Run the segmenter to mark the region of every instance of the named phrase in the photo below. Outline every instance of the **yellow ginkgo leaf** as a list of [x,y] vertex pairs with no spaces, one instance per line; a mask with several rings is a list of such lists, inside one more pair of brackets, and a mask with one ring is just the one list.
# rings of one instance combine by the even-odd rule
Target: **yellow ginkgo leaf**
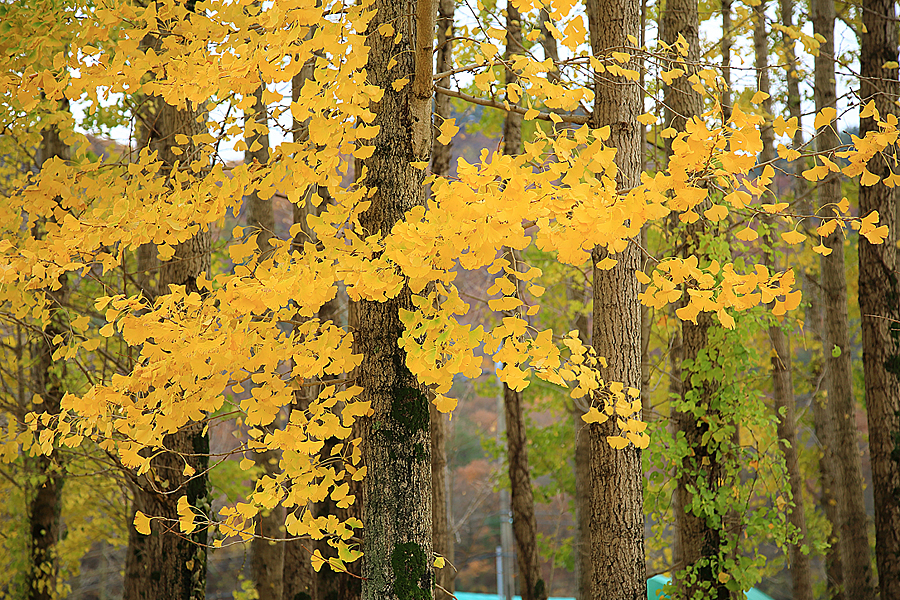
[[151,531],[151,519],[141,511],[136,511],[134,519],[134,527],[137,532],[143,535],[150,535]]
[[609,270],[617,265],[617,260],[610,257],[606,257],[600,261],[595,265],[597,269],[604,270]]
[[781,238],[786,242],[791,245],[795,245],[803,242],[807,238],[804,234],[796,230],[792,230],[794,231],[786,232],[781,234]]
[[449,413],[455,409],[458,404],[458,399],[447,397],[437,393],[433,402],[438,411],[442,413]]
[[443,145],[447,145],[458,132],[460,128],[455,125],[455,118],[445,119],[441,124],[439,130],[441,131],[437,141]]
[[622,449],[628,446],[629,442],[626,438],[619,436],[607,436],[607,441],[610,446],[614,449]]
[[815,129],[817,130],[832,123],[836,117],[836,110],[832,107],[826,107],[816,115],[814,122]]
[[751,103],[758,104],[764,101],[770,97],[770,94],[762,91],[758,91],[751,97]]
[[758,233],[753,229],[749,227],[739,231],[735,234],[738,239],[742,241],[748,242],[756,240],[758,237]]
[[181,496],[178,500],[176,509],[179,516],[179,523],[181,531],[185,533],[192,533],[196,528],[196,524],[194,521],[194,514],[186,496]]
[[711,221],[716,222],[723,220],[728,215],[728,211],[726,207],[722,205],[716,204],[710,208],[704,211],[704,216]]
[[832,250],[823,244],[818,244],[820,245],[813,247],[813,251],[823,256],[827,256],[831,254]]

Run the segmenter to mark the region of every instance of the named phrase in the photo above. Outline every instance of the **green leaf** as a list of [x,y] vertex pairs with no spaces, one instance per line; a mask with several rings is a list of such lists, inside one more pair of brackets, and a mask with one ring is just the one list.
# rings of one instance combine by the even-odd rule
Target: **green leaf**
[[834,345],[834,346],[831,353],[832,357],[836,358],[840,356],[841,356],[842,351],[840,347],[836,345]]

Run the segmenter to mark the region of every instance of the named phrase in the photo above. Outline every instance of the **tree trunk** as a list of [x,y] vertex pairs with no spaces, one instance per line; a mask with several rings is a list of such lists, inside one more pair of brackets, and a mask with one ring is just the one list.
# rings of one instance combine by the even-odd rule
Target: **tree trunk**
[[[722,531],[709,525],[705,518],[689,510],[693,499],[691,489],[716,490],[721,469],[717,458],[703,442],[704,433],[708,430],[707,420],[697,419],[694,414],[672,410],[672,418],[676,431],[683,431],[688,447],[693,449],[693,456],[684,461],[683,472],[676,485],[675,507],[683,569],[693,570],[692,576],[675,578],[682,597],[694,597],[699,593],[722,600],[727,600],[731,594],[717,576],[718,567],[713,564],[717,560],[722,542]],[[691,88],[687,77],[699,60],[699,20],[696,3],[686,0],[667,2],[662,18],[662,38],[668,44],[674,44],[680,33],[688,43],[686,75],[676,79],[665,88],[666,124],[680,132],[685,130],[687,120],[700,114],[703,106],[699,94]],[[705,312],[698,315],[696,322],[682,322],[681,360],[695,362],[707,347],[708,331],[713,325],[711,315]],[[712,417],[711,401],[717,392],[718,385],[707,379],[696,385],[691,383],[691,373],[684,373],[681,393],[682,400],[691,396],[699,407]],[[685,227],[682,240],[684,256],[702,253],[700,238],[705,226],[702,219]],[[672,153],[672,138],[666,140],[666,154],[670,157]]]
[[[61,498],[64,481],[61,456],[55,448],[50,454],[39,456],[30,461],[30,473],[35,482],[28,501],[27,510],[30,539],[30,559],[26,587],[28,600],[50,600],[57,597],[58,560],[56,554],[56,546],[59,541]],[[53,359],[53,354],[66,343],[53,341],[57,335],[65,335],[69,327],[62,313],[69,294],[68,276],[64,275],[59,278],[60,288],[44,290],[45,298],[50,307],[51,316],[39,339],[34,343],[31,352],[33,361],[32,374],[34,392],[42,398],[43,403],[35,406],[24,405],[22,409],[59,415],[61,400],[65,393],[66,361]],[[69,148],[61,141],[57,126],[43,129],[37,159],[38,168],[53,158],[69,160]],[[34,225],[33,234],[39,238],[44,235],[44,221],[40,220]],[[63,102],[60,108],[68,112],[68,102]]]
[[[453,47],[454,28],[455,0],[439,0],[437,26],[436,73],[442,73],[449,72],[453,67],[452,53]],[[433,173],[439,176],[448,176],[451,171],[450,163],[452,154],[452,139],[446,144],[438,143],[436,134],[433,140],[431,169]],[[435,112],[439,118],[439,123],[446,119],[450,118],[452,110],[450,96],[443,94],[434,94]],[[451,77],[448,75],[435,81],[436,86],[449,89]]]
[[[545,583],[542,577],[536,539],[536,522],[532,487],[527,454],[527,443],[521,393],[503,383],[506,426],[507,453],[511,492],[512,523],[515,540],[519,579],[519,591],[523,600],[546,600],[547,594]],[[521,15],[512,2],[508,2],[506,8],[507,30],[507,44],[505,56],[508,62],[514,55],[524,52]],[[523,114],[507,111],[505,116],[503,132],[503,153],[509,156],[519,155],[522,150],[522,130]],[[514,250],[506,247],[505,252],[510,261],[512,269],[518,270],[518,256]],[[514,71],[507,68],[505,74],[507,85],[515,83],[518,78]],[[510,274],[509,278],[514,285],[518,286],[518,280]]]
[[[357,383],[364,388],[360,400],[371,402],[372,416],[362,420],[363,457],[369,470],[364,480],[363,503],[365,522],[362,595],[367,600],[429,599],[433,597],[430,415],[426,390],[407,369],[404,350],[397,345],[403,329],[398,310],[414,310],[409,288],[405,286],[398,295],[382,303],[364,300],[355,303],[358,321],[358,349],[362,356]],[[432,2],[424,0],[375,0],[376,13],[367,30],[368,57],[367,70],[369,83],[384,91],[373,123],[381,128],[374,140],[375,152],[363,161],[368,173],[364,181],[357,182],[373,190],[371,207],[360,216],[360,225],[371,235],[387,235],[407,210],[424,204],[423,172],[412,163],[428,159],[432,135],[431,112],[435,17]],[[385,23],[393,25],[397,38],[380,35],[376,29]],[[409,76],[413,83],[396,90],[390,82]]]
[[[178,520],[176,507],[178,498],[185,494],[190,505],[206,511],[209,507],[207,470],[209,449],[209,435],[203,433],[204,424],[198,421],[164,438],[165,452],[153,459],[149,475],[135,479],[133,504],[129,521],[129,538],[125,567],[124,600],[148,600],[160,598],[201,599],[205,598],[207,530],[203,526],[188,534],[172,531],[172,526],[156,519],[151,522],[151,535],[145,536],[134,530],[133,519],[136,510],[148,515]],[[200,114],[196,109],[181,110],[167,104],[160,97],[148,97],[145,103],[147,110],[143,117],[149,147],[170,170],[178,159],[181,166],[199,159],[199,150],[191,144],[181,146],[184,155],[178,156],[171,151],[176,134],[193,135],[201,130],[195,118]],[[160,294],[168,293],[169,285],[184,285],[187,293],[200,292],[195,279],[210,268],[210,234],[207,230],[176,246],[174,258],[160,265],[158,288]],[[148,36],[144,42],[158,49],[161,40]],[[197,473],[190,478],[182,474],[186,463]]]
[[722,77],[723,81],[720,101],[723,114],[723,122],[727,123],[730,120],[732,112],[731,83],[731,73],[730,69],[731,61],[731,50],[733,45],[731,17],[732,9],[732,0],[721,0],[722,34],[720,45],[722,56]]
[[[618,434],[616,423],[611,419],[601,424],[594,423],[589,426],[591,487],[591,559],[593,570],[591,597],[595,600],[646,599],[646,573],[644,551],[644,528],[641,451],[632,444],[621,450],[614,450],[607,441],[607,436]],[[641,319],[638,282],[634,273],[641,267],[637,240],[632,240],[624,250],[616,255],[617,265],[609,270],[593,269],[593,321],[592,342],[597,355],[607,358],[608,365],[602,372],[603,380],[621,382],[627,388],[641,388]],[[636,118],[642,111],[639,86],[620,77],[612,78],[605,75],[595,80],[595,98],[591,126],[595,128],[608,125],[610,129],[609,145],[618,149],[615,158],[618,169],[617,185],[622,190],[638,184],[641,166],[641,133]],[[586,5],[592,53],[597,56],[629,46],[628,36],[640,37],[640,3],[633,0],[617,0],[610,2],[588,0]],[[592,260],[594,265],[608,255],[606,248],[593,249]],[[594,402],[602,403],[604,399],[597,397]]]
[[[843,600],[843,580],[839,538],[840,521],[837,512],[837,503],[833,491],[836,485],[837,475],[836,460],[833,449],[834,438],[832,417],[827,405],[827,399],[818,394],[825,376],[821,359],[813,364],[810,386],[814,391],[812,400],[813,426],[819,447],[818,462],[820,493],[817,505],[822,506],[827,520],[832,527],[827,540],[829,545],[825,553],[825,561],[826,589],[825,600]],[[807,280],[804,295],[809,301],[807,321],[811,323],[811,333],[820,344],[824,343],[824,329],[820,288],[812,281]]]
[[[882,244],[872,244],[862,235],[859,239],[859,301],[862,323],[863,362],[875,509],[876,559],[881,600],[900,600],[900,287],[898,283],[896,190],[881,183],[871,186],[860,186],[859,207],[861,217],[878,210],[879,224],[888,226],[888,235]],[[886,63],[898,61],[898,30],[894,2],[887,0],[864,0],[862,10],[864,27],[861,36],[861,66],[860,89],[861,106],[873,100],[881,118],[900,113],[895,103],[900,92],[897,67],[883,68]],[[891,169],[883,154],[878,154],[868,164],[869,171],[884,178],[890,175]],[[873,118],[860,118],[860,136],[879,129]],[[889,147],[884,154],[896,155],[895,149]]]
[[[452,534],[452,516],[450,486],[446,448],[446,436],[448,421],[432,404],[429,408],[431,419],[430,424],[432,457],[431,461],[432,471],[433,523],[432,533],[434,553],[446,559],[445,566],[435,572],[436,583],[443,591],[436,589],[434,598],[441,600],[449,599],[455,590],[454,542]],[[453,66],[452,58],[455,4],[455,0],[440,0],[438,5],[437,32],[436,73],[449,72]],[[450,175],[450,164],[452,153],[452,140],[445,145],[438,142],[435,134],[433,141],[431,170],[437,177],[446,177]],[[441,122],[451,117],[451,97],[443,94],[435,94],[435,111]],[[450,76],[436,80],[436,85],[449,88]]]
[[[591,561],[590,525],[591,521],[590,436],[587,424],[582,417],[585,411],[576,404],[572,414],[574,423],[575,443],[575,526],[576,530],[575,559],[576,599],[583,600],[590,598],[593,569]],[[586,345],[591,344],[591,334],[589,321],[587,315],[580,311],[575,321],[581,342]],[[570,296],[581,304],[589,297],[583,281],[579,279],[570,289]],[[590,397],[582,399],[586,405],[590,403]]]
[[[844,257],[843,232],[838,228],[823,241],[832,253],[821,258],[824,320],[824,339],[823,352],[826,363],[826,381],[828,405],[834,427],[834,447],[839,485],[834,488],[840,522],[840,541],[844,588],[847,599],[868,600],[876,597],[868,540],[868,523],[863,500],[863,485],[856,419],[856,404],[852,393],[847,298]],[[834,32],[835,6],[830,0],[815,0],[810,4],[814,31],[824,38],[815,61],[815,94],[816,112],[836,105],[836,92],[834,58]],[[819,184],[819,204],[825,217],[834,214],[833,204],[841,200],[840,173],[829,173]],[[820,128],[817,134],[817,152],[829,152],[840,143],[832,124]]]
[[[809,555],[800,551],[806,540],[806,524],[803,499],[802,479],[798,461],[790,348],[789,338],[778,324],[774,324],[769,327],[768,333],[773,353],[772,359],[773,397],[778,422],[777,430],[789,477],[789,482],[793,505],[789,510],[789,520],[799,533],[799,539],[788,547],[793,587],[793,599],[798,600],[813,600],[813,595]],[[767,27],[765,16],[766,4],[764,0],[754,7],[754,52],[760,92],[770,93],[768,56]],[[770,116],[773,112],[771,96],[763,101],[762,106],[766,119],[761,131],[762,150],[759,156],[759,163],[767,164],[775,158],[773,125]],[[774,219],[767,217],[766,222],[770,228],[767,232],[763,263],[773,273],[776,267],[774,247]],[[775,199],[771,193],[767,193],[767,202],[774,203]]]
[[[260,600],[283,600],[284,543],[269,540],[283,538],[284,510],[280,505],[270,511],[260,513],[257,518],[256,533],[261,537],[254,537],[251,542],[251,570],[254,584]],[[265,84],[261,83],[254,92],[255,104],[245,115],[245,129],[254,129],[245,139],[246,147],[244,162],[253,168],[257,165],[265,165],[269,159],[268,112],[262,99]],[[271,198],[263,200],[255,190],[245,198],[247,226],[258,230],[257,248],[261,258],[270,252],[272,248],[269,243],[274,231],[274,212]],[[273,476],[278,470],[278,452],[271,450],[252,453],[254,462],[263,468],[264,475]],[[265,127],[265,131],[256,128]]]

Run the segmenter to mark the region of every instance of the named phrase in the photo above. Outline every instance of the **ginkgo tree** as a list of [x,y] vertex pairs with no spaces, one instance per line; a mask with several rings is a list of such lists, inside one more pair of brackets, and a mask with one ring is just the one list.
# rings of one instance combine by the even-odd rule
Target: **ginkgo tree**
[[[613,448],[646,447],[639,389],[601,376],[608,362],[570,333],[536,329],[521,316],[540,312],[541,269],[513,269],[499,251],[535,246],[567,264],[584,265],[596,247],[606,250],[596,269],[611,270],[644,225],[674,214],[681,222],[722,221],[730,214],[778,215],[787,207],[760,202],[775,173],[770,167],[752,177],[763,119],[736,108],[725,123],[715,108],[687,122],[683,131],[664,129],[673,151],[667,168],[622,188],[609,124],[591,122],[578,106],[595,99],[593,90],[547,75],[561,67],[522,53],[503,61],[496,42],[459,39],[461,65],[485,91],[501,88],[494,66],[509,66],[519,77],[503,91],[512,102],[468,96],[483,104],[521,112],[524,119],[574,125],[551,134],[540,129],[515,157],[484,151],[476,162],[459,161],[455,178],[427,173],[432,127],[434,3],[428,2],[276,0],[271,3],[157,1],[142,5],[111,1],[82,6],[68,46],[50,48],[42,63],[25,53],[3,59],[3,117],[26,147],[37,139],[44,110],[75,149],[70,159],[48,159],[38,173],[18,173],[5,188],[0,249],[0,298],[7,313],[26,314],[42,325],[61,318],[67,327],[54,358],[66,360],[95,354],[105,339],[120,336],[133,356],[132,367],[66,393],[58,415],[33,413],[9,440],[34,456],[92,441],[135,474],[160,481],[159,456],[183,465],[183,484],[163,492],[176,499],[177,517],[137,512],[133,524],[140,535],[182,536],[205,528],[213,547],[254,536],[254,517],[280,504],[286,509],[285,537],[329,539],[334,554],[311,553],[312,567],[341,569],[364,554],[364,597],[430,598],[432,578],[427,391],[443,413],[456,406],[448,394],[455,376],[479,376],[484,354],[504,366],[496,373],[512,390],[523,390],[537,377],[595,399],[586,421],[615,423],[605,441]],[[260,253],[254,230],[237,229],[228,251],[234,272],[196,274],[189,285],[174,283],[154,298],[124,291],[97,297],[94,307],[104,323],[81,320],[67,307],[51,309],[45,300],[64,276],[83,277],[93,269],[113,273],[143,245],[154,244],[163,264],[197,258],[181,253],[190,240],[220,225],[251,193],[265,199],[279,192],[294,203],[331,201],[306,221],[315,238],[296,244],[302,225],[295,224],[288,239],[270,237],[271,252]],[[776,315],[799,305],[792,270],[780,273],[673,255],[634,275],[647,287],[639,299],[657,308],[688,298],[676,312],[685,321],[712,313],[724,328],[735,327],[734,313],[773,301]],[[248,436],[210,461],[247,451],[280,453],[279,469],[261,477],[244,499],[214,514],[188,501],[187,486],[205,473],[192,466],[197,453],[166,445],[177,432],[205,430],[211,416],[252,382],[251,394],[226,408],[238,414]],[[111,94],[145,95],[176,109],[196,122],[169,140],[171,160],[147,146],[128,161],[95,160],[79,144],[75,116],[45,108],[68,98],[95,112]],[[633,38],[626,47],[584,50],[586,29],[576,6],[564,2],[550,6],[553,18],[566,26],[546,28],[574,53],[572,68],[634,81],[641,50]],[[260,76],[271,128],[290,118],[304,124],[300,136],[273,144],[268,163],[229,165],[219,154],[220,146],[268,128],[259,121],[243,124],[232,113],[254,108]],[[469,308],[454,283],[459,270],[487,269],[493,278],[491,310],[518,311],[487,330],[463,323]],[[843,154],[846,174],[867,177],[866,162],[896,141],[896,123],[888,119]],[[312,515],[310,504],[328,497],[340,506],[360,501],[348,492],[350,480],[365,481],[365,522]],[[315,317],[343,284],[359,316],[355,331]],[[875,212],[853,220],[845,208],[837,216],[819,215],[823,231],[854,224],[873,243],[887,235]],[[265,431],[293,401],[295,388],[322,383],[321,393],[279,428]],[[669,77],[690,77],[691,85],[714,90],[716,73],[675,68]],[[292,101],[288,83],[309,63],[315,72]],[[338,439],[331,452],[344,465],[339,472],[320,452],[328,438]],[[47,230],[41,238],[22,234],[41,218]],[[545,8],[541,1],[516,3],[523,14]],[[457,126],[449,118],[440,125],[443,140],[453,136]],[[842,168],[822,155],[818,169]],[[362,419],[362,437],[351,436],[354,421]],[[487,34],[499,43],[504,31],[487,28]],[[354,530],[366,525],[362,547]],[[198,559],[187,571],[206,568]]]

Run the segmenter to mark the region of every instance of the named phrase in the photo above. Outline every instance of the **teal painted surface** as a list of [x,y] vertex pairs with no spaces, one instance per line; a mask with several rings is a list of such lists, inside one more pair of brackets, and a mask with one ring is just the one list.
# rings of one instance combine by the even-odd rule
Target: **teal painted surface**
[[[669,598],[665,595],[660,595],[662,590],[663,586],[669,582],[669,578],[661,575],[658,575],[648,580],[648,600],[655,600]],[[773,600],[770,596],[754,588],[745,592],[747,600]]]

